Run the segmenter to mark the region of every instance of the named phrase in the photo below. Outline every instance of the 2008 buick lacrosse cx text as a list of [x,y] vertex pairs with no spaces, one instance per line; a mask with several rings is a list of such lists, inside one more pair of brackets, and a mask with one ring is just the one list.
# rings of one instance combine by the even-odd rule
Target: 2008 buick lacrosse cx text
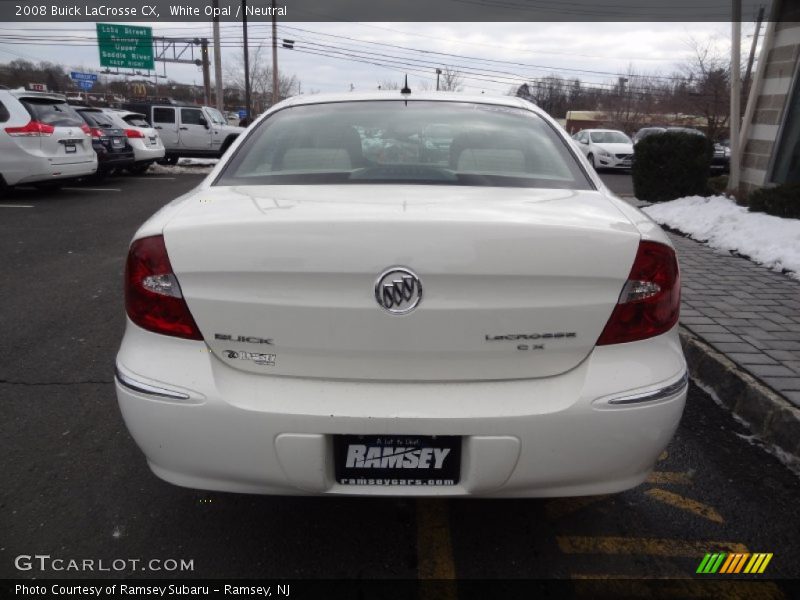
[[127,426],[157,477],[189,488],[267,494],[535,497],[604,494],[630,489],[644,481],[678,426],[686,399],[687,371],[677,332],[681,282],[675,253],[665,234],[648,217],[611,194],[568,135],[544,111],[519,98],[419,92],[403,91],[297,96],[275,105],[241,135],[201,185],[170,203],[143,224],[130,243],[125,276],[127,326],[116,361],[116,394]]

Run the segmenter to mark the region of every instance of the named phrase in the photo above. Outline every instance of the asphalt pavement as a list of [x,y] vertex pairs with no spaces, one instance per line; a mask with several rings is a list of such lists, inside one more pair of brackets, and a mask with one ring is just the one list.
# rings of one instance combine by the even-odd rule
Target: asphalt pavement
[[444,500],[266,497],[204,492],[173,487],[152,475],[121,420],[112,385],[114,358],[124,327],[122,280],[127,244],[139,225],[154,211],[201,181],[198,175],[115,177],[97,186],[77,187],[49,193],[21,189],[0,200],[0,328],[3,342],[0,346],[0,438],[3,442],[0,496],[0,577],[80,577],[88,573],[16,568],[14,559],[21,555],[47,554],[66,559],[171,559],[192,561],[192,570],[165,573],[136,566],[90,576],[237,578],[243,577],[326,578],[524,578],[693,577],[706,552],[773,552],[765,577],[799,578],[800,479],[759,446],[730,415],[693,384],[686,411],[677,434],[646,484],[622,494],[570,499],[530,500]]

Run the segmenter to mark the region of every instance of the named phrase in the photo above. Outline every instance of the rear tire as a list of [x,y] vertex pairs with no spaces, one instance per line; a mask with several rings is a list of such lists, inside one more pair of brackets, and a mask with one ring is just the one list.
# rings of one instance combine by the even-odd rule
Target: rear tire
[[175,155],[168,155],[163,158],[164,159],[158,160],[159,164],[168,165],[176,165],[179,159],[179,157]]
[[587,158],[591,164],[594,169],[597,170],[598,167],[597,167],[594,156],[591,152],[590,154],[587,155]]
[[130,174],[137,175],[141,175],[147,172],[151,165],[151,163],[146,163],[142,165],[136,165],[127,169]]

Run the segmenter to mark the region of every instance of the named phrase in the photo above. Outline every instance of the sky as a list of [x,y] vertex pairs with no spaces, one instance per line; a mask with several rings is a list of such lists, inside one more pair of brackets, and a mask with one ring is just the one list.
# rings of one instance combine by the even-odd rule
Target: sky
[[[437,66],[454,68],[464,73],[464,92],[502,94],[527,79],[556,74],[566,78],[578,77],[586,83],[611,85],[630,68],[637,72],[668,75],[692,55],[690,40],[709,41],[722,56],[730,53],[730,23],[555,23],[279,23],[278,38],[295,40],[295,50],[279,48],[279,71],[299,77],[302,93],[376,89],[383,81],[401,82],[407,72],[411,89],[425,84],[435,86]],[[41,23],[0,23],[0,63],[19,58],[56,61],[68,67],[100,70],[93,23]],[[240,65],[242,36],[240,23],[222,23],[222,46],[223,73]],[[153,27],[153,35],[175,37],[211,36],[211,24],[196,23],[140,23]],[[264,60],[271,62],[270,23],[249,23],[248,34],[252,56],[260,45]],[[166,64],[166,76],[179,82],[202,84],[202,70],[192,65]],[[4,36],[17,35],[74,36],[72,45],[53,45],[39,41],[14,40]],[[753,23],[743,24],[742,54],[746,58],[751,43]]]

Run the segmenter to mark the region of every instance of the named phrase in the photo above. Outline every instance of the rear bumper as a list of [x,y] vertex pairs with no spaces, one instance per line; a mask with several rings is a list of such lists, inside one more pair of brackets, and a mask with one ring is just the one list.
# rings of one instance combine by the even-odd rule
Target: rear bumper
[[603,168],[628,169],[632,169],[632,158],[620,159],[615,156],[607,157],[598,154],[595,159],[598,167]]
[[133,151],[123,152],[106,152],[98,152],[98,168],[100,169],[119,168],[131,166],[135,164],[134,154]]
[[4,171],[3,175],[8,185],[17,185],[78,178],[87,176],[96,172],[98,163],[95,155],[93,154],[82,159],[76,159],[76,162],[64,164],[52,164],[50,159],[38,157],[25,162],[26,170],[22,172]]
[[[116,392],[124,420],[156,476],[180,486],[226,491],[273,494],[323,494],[536,497],[611,493],[634,487],[645,479],[678,425],[686,398],[685,363],[676,330],[648,341],[597,348],[577,367],[562,375],[534,380],[416,383],[309,379],[249,374],[229,367],[210,354],[205,344],[151,334],[129,323],[117,360]],[[332,448],[334,434],[462,435],[461,478],[455,486],[406,487],[393,485],[349,486],[335,482]]]
[[138,144],[131,143],[133,150],[135,162],[138,164],[154,162],[165,157],[165,149],[163,145],[161,145],[154,147],[145,145],[140,139]]

